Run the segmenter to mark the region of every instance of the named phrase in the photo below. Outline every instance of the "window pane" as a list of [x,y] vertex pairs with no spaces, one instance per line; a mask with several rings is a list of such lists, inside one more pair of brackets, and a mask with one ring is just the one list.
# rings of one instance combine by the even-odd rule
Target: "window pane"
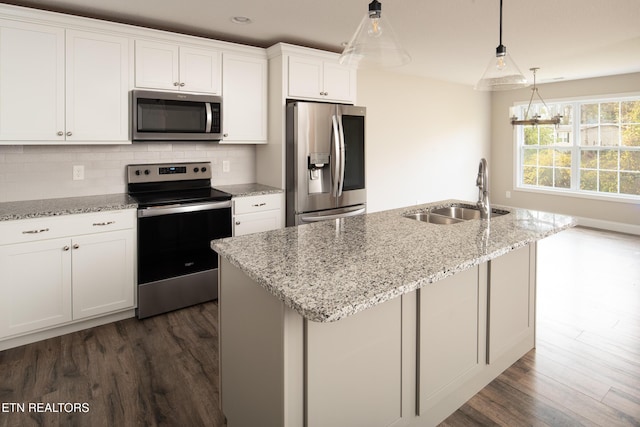
[[591,125],[592,126],[581,126],[580,131],[580,145],[585,146],[599,146],[599,126],[595,126]]
[[536,185],[537,183],[537,168],[535,167],[529,166],[525,166],[523,172],[523,184],[528,185]]
[[640,171],[640,151],[622,151],[620,154],[620,169],[626,171]]
[[604,124],[600,126],[600,146],[618,146],[620,138],[620,129],[618,125],[608,124]]
[[538,145],[538,131],[537,127],[531,126],[532,127],[528,126],[524,128],[524,136],[525,140],[524,144],[527,145]]
[[624,123],[640,123],[640,101],[625,101],[621,103],[622,121]]
[[600,123],[603,124],[609,123],[610,124],[617,124],[619,121],[619,102],[613,102],[609,103],[604,103],[600,104]]
[[600,157],[600,161],[599,166],[600,169],[617,170],[618,168],[618,150],[604,150],[599,153]]
[[571,127],[566,126],[568,127],[563,127],[556,130],[556,145],[562,145],[571,146],[573,142],[572,133]]
[[597,172],[592,170],[580,170],[580,189],[588,191],[597,191]]
[[601,171],[599,175],[599,191],[601,192],[618,193],[618,173],[616,172]]
[[597,102],[594,104],[582,104],[580,109],[581,113],[581,119],[580,124],[597,124],[598,122],[599,111]]
[[524,149],[524,153],[523,164],[526,165],[537,166],[538,150],[536,149]]
[[545,186],[552,187],[553,185],[553,169],[551,168],[539,168],[538,171],[538,185],[541,186]]
[[571,168],[558,168],[555,173],[555,177],[554,186],[561,188],[571,188]]
[[640,195],[640,173],[636,173],[622,172],[620,175],[620,193],[625,194]]
[[553,166],[553,151],[555,150],[547,149],[541,149],[539,152],[539,157],[538,161],[540,166]]
[[571,167],[571,151],[569,150],[555,150],[554,162],[554,166],[557,167]]
[[580,160],[580,168],[597,168],[597,151],[593,150],[582,150]]
[[622,138],[622,146],[629,146],[640,147],[640,125],[623,125],[621,130]]
[[539,130],[539,145],[553,145],[555,140],[555,132],[553,126],[545,125],[540,125],[542,126],[537,126]]

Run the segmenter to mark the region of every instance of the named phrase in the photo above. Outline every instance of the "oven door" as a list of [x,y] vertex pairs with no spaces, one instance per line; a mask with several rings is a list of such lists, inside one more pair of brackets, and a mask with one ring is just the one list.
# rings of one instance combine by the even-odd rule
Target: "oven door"
[[144,318],[216,299],[218,295],[218,256],[210,247],[211,240],[231,236],[231,201],[200,204],[138,209],[138,306],[136,312],[138,318]]
[[138,209],[138,284],[143,284],[217,268],[217,255],[210,248],[210,240],[232,236],[231,210],[230,201],[199,204]]

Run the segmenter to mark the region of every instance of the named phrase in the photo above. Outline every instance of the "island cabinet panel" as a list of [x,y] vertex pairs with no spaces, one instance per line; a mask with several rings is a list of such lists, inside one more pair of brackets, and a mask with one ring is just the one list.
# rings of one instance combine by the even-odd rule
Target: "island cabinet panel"
[[401,331],[402,309],[401,298],[397,298],[336,322],[324,323],[305,321],[306,334],[306,410],[308,427],[339,426],[390,426],[401,418]]
[[419,324],[418,349],[419,371],[417,376],[419,395],[417,414],[424,414],[454,391],[458,390],[463,383],[483,369],[485,363],[483,338],[484,326],[484,311],[486,304],[484,293],[486,280],[479,280],[479,267],[477,266],[443,280],[424,287],[418,291],[419,295],[418,326]]
[[[270,294],[224,258],[220,258],[219,313],[221,406],[229,427],[257,426],[272,427],[280,427],[284,425],[284,356],[285,308],[282,302]],[[301,381],[302,373],[298,371],[297,380]],[[302,357],[301,351],[297,356]]]
[[501,257],[489,261],[489,281],[488,288],[489,302],[488,337],[488,363],[493,363],[528,336],[533,336],[535,304],[535,250],[531,250],[534,246],[530,245],[511,252]]

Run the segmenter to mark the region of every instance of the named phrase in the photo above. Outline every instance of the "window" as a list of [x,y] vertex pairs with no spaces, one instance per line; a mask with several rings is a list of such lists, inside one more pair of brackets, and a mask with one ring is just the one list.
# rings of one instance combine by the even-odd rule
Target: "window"
[[[543,117],[550,117],[560,113],[563,117],[559,125],[516,126],[516,136],[518,149],[517,164],[518,175],[517,180],[518,188],[555,191],[568,193],[636,199],[640,199],[640,96],[622,98],[591,100],[569,101],[532,105],[529,115],[538,114]],[[524,117],[528,105],[518,106],[520,117]]]

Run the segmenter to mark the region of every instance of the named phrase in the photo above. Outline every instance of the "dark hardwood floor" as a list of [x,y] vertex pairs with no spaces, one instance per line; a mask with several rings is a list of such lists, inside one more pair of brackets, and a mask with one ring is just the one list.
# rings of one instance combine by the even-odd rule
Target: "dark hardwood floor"
[[[500,425],[505,426],[640,426],[640,237],[585,229],[572,229],[543,240],[539,245],[537,347],[516,363],[448,418],[442,426]],[[0,352],[0,404],[45,402],[88,404],[88,412],[35,412],[0,412],[0,426],[223,426],[218,406],[217,303],[208,303],[141,321],[131,319]]]

